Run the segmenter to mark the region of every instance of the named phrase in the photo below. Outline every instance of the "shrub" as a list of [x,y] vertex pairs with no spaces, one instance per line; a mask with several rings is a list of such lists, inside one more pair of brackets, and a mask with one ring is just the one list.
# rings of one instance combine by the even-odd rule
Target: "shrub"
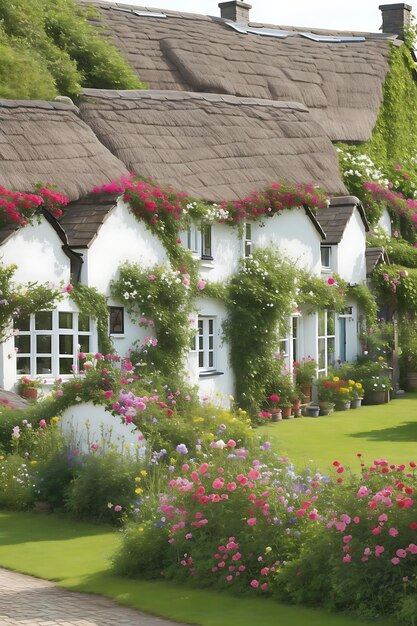
[[0,456],[0,507],[4,507],[14,509],[26,509],[30,507],[35,498],[34,492],[35,484],[34,469],[30,462],[23,459],[16,453],[5,458]]
[[68,512],[80,519],[101,522],[114,522],[118,517],[114,509],[114,505],[126,508],[134,498],[135,484],[135,477],[139,469],[138,463],[129,456],[124,457],[114,452],[101,453],[83,457],[75,467],[74,478],[68,488],[65,507]]

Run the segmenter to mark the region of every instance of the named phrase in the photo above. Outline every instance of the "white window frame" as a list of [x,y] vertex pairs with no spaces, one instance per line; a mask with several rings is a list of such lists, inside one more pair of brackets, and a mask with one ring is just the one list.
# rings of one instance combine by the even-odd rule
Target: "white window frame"
[[244,230],[243,249],[244,258],[249,258],[252,254],[253,250],[252,231],[252,224],[249,222],[245,222],[244,226]]
[[[335,360],[336,340],[336,315],[334,311],[323,310],[318,312],[317,317],[317,343],[318,367],[317,371],[318,377],[327,375],[329,366],[330,365],[334,364]],[[320,343],[324,341],[324,367],[320,367]],[[319,335],[320,323],[320,317],[321,313],[324,317],[324,334]],[[333,316],[333,326],[334,330],[332,334],[329,334],[329,315]],[[332,341],[334,348],[332,353],[329,347]],[[329,356],[333,353],[333,357]]]
[[[292,365],[294,361],[298,360],[298,356],[300,352],[300,326],[301,314],[298,314],[291,315],[288,335],[279,341],[279,353],[284,358],[288,371],[292,371],[293,367]],[[294,322],[296,325],[296,333],[294,333]]]
[[[198,226],[195,223],[191,222],[188,229],[181,231],[180,235],[181,245],[186,249],[190,250],[194,257],[204,260],[213,260],[212,251],[212,229],[211,224]],[[206,246],[206,233],[209,232],[209,238],[210,242],[209,249],[209,253],[205,254],[204,253]]]
[[216,339],[217,321],[215,316],[199,316],[197,322],[196,349],[198,360],[198,368],[200,372],[216,371],[217,367],[217,352]]
[[[320,247],[321,257],[321,265],[322,269],[327,270],[329,270],[328,271],[332,269],[332,247],[327,245],[323,245]],[[324,250],[328,252],[328,264],[323,263],[323,254]]]
[[[79,313],[69,310],[55,310],[49,312],[52,316],[52,329],[36,329],[36,314],[31,314],[29,320],[29,330],[18,330],[16,337],[30,336],[30,352],[17,352],[16,359],[16,377],[18,380],[21,376],[40,377],[47,381],[52,381],[59,377],[65,379],[70,377],[73,373],[60,373],[60,359],[72,359],[72,365],[78,368],[79,341],[79,337],[89,336],[89,352],[97,352],[97,337],[95,321],[89,316],[89,331],[78,331],[78,325]],[[51,351],[47,353],[37,352],[37,337],[42,335],[51,336]],[[72,354],[60,353],[60,336],[73,336]],[[46,357],[51,359],[51,365],[50,372],[37,372],[37,358]],[[72,328],[59,328],[59,314],[67,313],[72,315]],[[30,372],[25,372],[17,373],[19,358],[30,358]],[[18,328],[18,319],[16,324]]]

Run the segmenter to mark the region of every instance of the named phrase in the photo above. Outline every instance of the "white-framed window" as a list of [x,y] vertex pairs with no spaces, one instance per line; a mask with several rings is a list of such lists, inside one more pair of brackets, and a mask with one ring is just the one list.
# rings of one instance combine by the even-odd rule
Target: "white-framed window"
[[278,350],[280,354],[284,359],[288,371],[292,371],[292,365],[294,361],[298,361],[299,355],[300,324],[301,314],[291,316],[289,332],[288,336],[280,340]]
[[188,229],[182,232],[180,237],[182,246],[190,251],[195,254],[200,254],[199,237],[199,230],[196,224],[191,223]]
[[330,270],[332,267],[332,251],[331,246],[323,246],[322,244],[321,249],[321,266],[323,269]]
[[205,225],[201,230],[201,259],[212,259],[212,229],[210,225]]
[[200,371],[214,371],[216,368],[216,350],[215,343],[216,321],[216,317],[207,317],[199,316],[197,324],[197,333],[196,340],[198,356],[198,366]]
[[15,319],[14,325],[18,332],[15,338],[15,347],[17,351],[17,375],[27,375],[33,377],[40,376],[50,379],[73,374],[73,366],[77,366],[79,351],[86,353],[94,351],[93,340],[93,323],[89,316],[76,312],[52,310],[54,311],[41,311],[24,318]]
[[181,232],[180,237],[181,243],[183,247],[191,251],[195,255],[203,259],[212,259],[212,234],[210,225],[205,225],[199,228],[196,224],[191,223],[188,229]]
[[318,376],[322,376],[327,375],[328,370],[328,366],[334,364],[335,360],[335,313],[325,310],[318,311]]
[[244,234],[244,257],[247,258],[251,256],[252,252],[252,224],[248,222],[245,223]]

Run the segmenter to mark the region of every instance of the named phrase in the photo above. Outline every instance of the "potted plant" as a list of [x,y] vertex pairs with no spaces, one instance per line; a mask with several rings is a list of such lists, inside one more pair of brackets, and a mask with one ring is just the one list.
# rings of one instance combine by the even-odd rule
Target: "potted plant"
[[291,401],[285,401],[285,400],[280,402],[280,406],[282,413],[282,415],[283,419],[287,419],[291,417],[292,417],[292,405]]
[[32,399],[36,399],[38,395],[38,390],[41,386],[42,382],[39,378],[32,379],[24,375],[18,382],[18,392],[23,398]]
[[309,402],[311,398],[311,387],[313,379],[316,375],[317,369],[317,363],[314,358],[309,357],[305,357],[299,362],[293,362],[293,371],[295,378],[296,386],[301,389],[304,397],[304,402]]
[[363,388],[365,393],[364,398],[364,402],[367,404],[382,404],[389,401],[389,392],[392,388],[392,384],[390,378],[387,376],[373,376],[363,381]]
[[353,380],[348,381],[350,391],[351,403],[351,409],[359,408],[361,406],[364,394],[364,390],[362,384]]

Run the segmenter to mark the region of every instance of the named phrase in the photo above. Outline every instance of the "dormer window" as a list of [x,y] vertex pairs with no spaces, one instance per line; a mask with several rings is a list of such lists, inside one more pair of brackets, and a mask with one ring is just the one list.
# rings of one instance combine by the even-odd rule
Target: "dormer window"
[[321,246],[321,265],[323,269],[325,269],[330,270],[332,266],[332,250],[330,246]]

